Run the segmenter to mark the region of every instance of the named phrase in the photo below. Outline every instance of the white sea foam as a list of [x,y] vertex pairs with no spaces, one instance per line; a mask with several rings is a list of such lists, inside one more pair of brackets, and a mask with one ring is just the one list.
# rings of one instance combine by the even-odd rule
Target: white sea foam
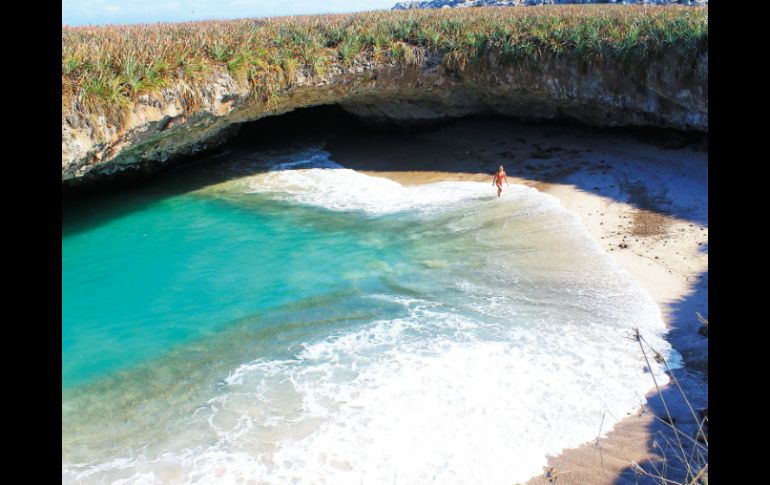
[[[512,484],[541,473],[547,456],[596,438],[601,422],[603,435],[620,419],[639,407],[652,384],[651,371],[660,382],[668,382],[660,366],[647,370],[636,342],[629,338],[633,325],[674,364],[677,358],[663,338],[664,330],[658,307],[591,239],[575,217],[563,210],[555,199],[528,188],[512,186],[493,211],[478,199],[494,199],[494,189],[488,184],[457,182],[410,187],[331,165],[323,151],[312,156],[278,160],[275,171],[248,178],[249,192],[338,211],[361,211],[374,215],[410,212],[427,215],[446,210],[456,210],[449,223],[453,230],[472,234],[482,251],[492,251],[493,264],[480,265],[453,284],[463,297],[450,306],[441,298],[378,294],[368,296],[404,305],[406,317],[383,320],[302,344],[292,359],[258,359],[234,368],[211,397],[188,419],[187,431],[207,438],[191,445],[178,440],[156,453],[141,453],[104,462],[63,465],[63,481],[140,483],[379,484]],[[509,220],[515,220],[518,247],[505,246]]]
[[[342,167],[329,159],[330,154],[322,150],[308,150],[299,155],[285,155],[274,163],[270,172],[248,177],[246,192],[268,194],[277,199],[317,206],[332,210],[347,211],[361,211],[375,215],[401,212],[410,210],[429,213],[455,206],[463,201],[478,199],[493,199],[496,193],[491,184],[472,182],[442,182],[412,186],[406,186],[385,178],[370,176]],[[520,185],[512,185],[510,190],[504,192],[504,199],[509,200],[514,198],[520,193],[534,190]]]
[[[539,473],[547,455],[594,438],[604,416],[605,430],[640,404],[651,383],[634,351],[634,344],[621,329],[568,326],[557,337],[542,329],[511,327],[502,334],[478,321],[440,310],[440,305],[412,302],[408,318],[375,322],[363,329],[307,344],[294,360],[257,360],[236,368],[226,380],[226,389],[211,399],[202,413],[218,438],[208,447],[178,450],[151,459],[138,458],[130,465],[123,461],[113,463],[112,472],[124,471],[134,478],[124,483],[142,483],[155,468],[181,470],[174,483],[270,483],[377,484],[382,483],[511,484]],[[656,368],[656,378],[667,380]]]
[[[414,186],[405,186],[385,178],[368,176],[349,169],[335,168],[312,168],[308,169],[274,172],[256,177],[248,192],[272,194],[277,199],[318,206],[332,210],[351,211],[362,211],[372,214],[384,214],[400,212],[408,210],[436,211],[466,199],[491,199],[490,187],[481,183],[455,182],[443,182]],[[515,186],[513,190],[523,190]]]
[[[273,451],[265,483],[475,483],[504,484],[526,479],[540,472],[546,455],[594,438],[604,415],[606,427],[640,405],[650,384],[640,361],[634,358],[634,344],[621,329],[570,327],[558,336],[528,328],[508,328],[505,334],[487,333],[483,323],[413,304],[409,318],[377,322],[366,329],[308,345],[281,373],[292,383],[289,393],[302,401],[301,423],[320,418],[301,438],[284,441]],[[265,379],[275,379],[273,362],[253,362],[243,372],[242,380],[224,395],[264,388]],[[238,412],[251,415],[248,400]],[[657,379],[667,380],[656,368]]]

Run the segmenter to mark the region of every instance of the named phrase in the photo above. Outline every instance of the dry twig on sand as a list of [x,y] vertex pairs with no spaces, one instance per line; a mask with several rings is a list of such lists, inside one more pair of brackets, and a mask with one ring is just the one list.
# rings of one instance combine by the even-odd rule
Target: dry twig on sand
[[[656,440],[653,444],[663,455],[662,467],[651,461],[648,463],[652,470],[647,470],[635,462],[631,462],[631,466],[637,473],[651,478],[661,484],[690,485],[708,485],[708,439],[706,429],[708,424],[707,414],[699,417],[693,408],[679,381],[666,360],[635,328],[634,333],[634,338],[638,343],[653,380],[657,394],[665,412],[665,417],[657,417],[673,434],[673,440],[661,432],[660,436],[666,444],[665,450]],[[689,411],[698,427],[694,437],[690,436],[676,426],[676,419],[672,416],[669,405],[659,384],[653,372],[648,355],[652,355],[657,362],[663,364],[673,383],[674,387],[680,394]],[[680,472],[671,466],[666,459],[670,454],[676,457],[684,469],[684,479],[680,481],[669,479],[670,474]],[[707,320],[698,314],[699,321],[707,325]]]

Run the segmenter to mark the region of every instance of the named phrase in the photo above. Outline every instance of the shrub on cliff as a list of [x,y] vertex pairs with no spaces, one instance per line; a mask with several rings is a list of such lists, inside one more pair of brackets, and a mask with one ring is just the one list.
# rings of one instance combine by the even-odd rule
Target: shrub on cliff
[[344,15],[330,15],[144,25],[62,28],[62,102],[65,113],[72,110],[85,114],[103,114],[113,117],[118,124],[136,98],[178,83],[192,90],[218,72],[229,72],[237,81],[249,86],[255,99],[268,104],[277,92],[292,85],[297,76],[314,77],[326,75],[334,68],[346,69],[360,60],[416,65],[419,61],[413,49],[422,48],[441,56],[443,68],[459,72],[492,56],[502,62],[545,68],[556,59],[570,57],[584,63],[618,61],[644,69],[644,62],[666,51],[675,51],[684,59],[696,60],[708,47],[708,9],[680,7],[583,6],[573,5],[533,9],[487,8],[482,9],[383,11]]

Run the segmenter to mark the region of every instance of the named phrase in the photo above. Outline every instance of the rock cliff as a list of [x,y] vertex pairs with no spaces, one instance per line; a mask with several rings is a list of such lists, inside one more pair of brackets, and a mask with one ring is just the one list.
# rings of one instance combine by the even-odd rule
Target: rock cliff
[[593,62],[587,65],[574,59],[558,59],[547,66],[530,67],[502,62],[492,53],[461,68],[442,65],[440,57],[425,48],[404,46],[412,51],[408,62],[381,61],[364,52],[348,67],[337,65],[321,76],[312,76],[299,70],[291,84],[266,102],[251,95],[249,89],[225,70],[212,72],[205,81],[196,86],[180,83],[168,87],[156,94],[141,96],[119,126],[103,116],[86,115],[63,106],[62,125],[62,182],[68,184],[130,170],[152,171],[171,161],[219,145],[238,132],[238,124],[306,107],[335,104],[372,123],[411,125],[469,115],[503,115],[529,120],[572,120],[599,127],[620,126],[646,126],[708,132],[708,63],[707,52],[695,62],[685,62],[672,52],[642,65]]

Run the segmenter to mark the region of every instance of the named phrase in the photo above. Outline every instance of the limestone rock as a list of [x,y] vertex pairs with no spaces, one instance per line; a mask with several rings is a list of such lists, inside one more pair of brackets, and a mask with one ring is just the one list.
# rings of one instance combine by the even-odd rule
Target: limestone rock
[[238,124],[306,107],[335,104],[373,124],[417,125],[469,115],[502,115],[524,120],[574,120],[596,127],[629,126],[648,126],[708,132],[708,53],[694,63],[682,63],[673,52],[648,63],[643,70],[625,71],[612,63],[594,63],[587,66],[568,58],[557,60],[546,70],[496,62],[491,55],[460,70],[445,67],[437,53],[413,46],[414,63],[400,64],[393,61],[377,61],[364,52],[350,67],[334,66],[320,78],[300,71],[290,86],[280,91],[267,103],[251,95],[249,90],[226,72],[213,72],[207,81],[194,88],[182,83],[175,84],[154,95],[139,98],[120,127],[105,118],[80,113],[74,105],[62,109],[62,182],[69,184],[94,177],[118,174],[127,170],[149,171],[181,157],[189,156],[222,143],[237,133]]

